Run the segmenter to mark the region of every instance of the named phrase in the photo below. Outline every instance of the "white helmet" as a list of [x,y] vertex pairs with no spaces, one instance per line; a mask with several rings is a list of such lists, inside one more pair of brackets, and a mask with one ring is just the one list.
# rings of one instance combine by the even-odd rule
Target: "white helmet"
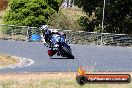
[[48,25],[42,25],[41,29],[46,30],[48,29]]

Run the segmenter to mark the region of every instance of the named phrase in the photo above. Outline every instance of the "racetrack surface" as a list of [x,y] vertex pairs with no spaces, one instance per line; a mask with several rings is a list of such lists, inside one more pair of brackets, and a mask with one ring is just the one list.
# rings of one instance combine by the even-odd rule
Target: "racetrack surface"
[[0,40],[0,53],[2,53],[14,56],[21,57],[23,57],[34,60],[34,64],[27,66],[22,67],[8,68],[0,69],[0,73],[5,73],[20,72],[49,72],[68,71],[77,71],[77,68],[80,66],[84,66],[84,68],[88,71],[132,71],[132,48],[122,47],[103,46],[87,45],[74,45],[72,44],[71,46],[73,54],[75,57],[75,59],[61,59],[61,57],[59,57],[55,56],[51,58],[47,55],[47,51],[48,49],[40,42],[30,42],[14,41]]

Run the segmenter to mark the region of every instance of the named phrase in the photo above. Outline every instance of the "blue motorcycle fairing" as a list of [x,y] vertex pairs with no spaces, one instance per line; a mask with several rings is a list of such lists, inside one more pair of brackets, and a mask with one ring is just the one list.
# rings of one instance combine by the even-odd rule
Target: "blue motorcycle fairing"
[[65,37],[57,34],[53,34],[51,38],[51,41],[53,44],[57,44],[58,42],[63,43],[61,42],[65,42]]
[[61,45],[70,49],[71,50],[69,45],[67,44],[66,44],[65,40],[65,36],[60,35],[56,34],[53,34],[51,38],[51,41],[54,45],[59,43],[60,45],[61,47]]

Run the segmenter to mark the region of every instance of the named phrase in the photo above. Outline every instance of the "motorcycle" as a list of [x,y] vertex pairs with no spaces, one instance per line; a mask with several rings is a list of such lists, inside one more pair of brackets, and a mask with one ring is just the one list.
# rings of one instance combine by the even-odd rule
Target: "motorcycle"
[[74,59],[74,57],[72,53],[72,51],[69,44],[68,43],[65,37],[66,36],[56,34],[52,34],[50,41],[50,45],[51,44],[49,48],[50,48],[52,49],[48,50],[48,55],[51,57],[56,54],[58,55],[56,56],[60,56],[69,58]]

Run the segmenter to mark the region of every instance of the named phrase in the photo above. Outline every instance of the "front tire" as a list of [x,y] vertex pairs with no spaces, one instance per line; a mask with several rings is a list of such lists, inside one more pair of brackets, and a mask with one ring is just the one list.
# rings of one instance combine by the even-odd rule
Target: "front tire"
[[67,55],[67,59],[68,58],[74,59],[74,57],[71,52],[70,50],[65,47],[62,47],[63,52]]

